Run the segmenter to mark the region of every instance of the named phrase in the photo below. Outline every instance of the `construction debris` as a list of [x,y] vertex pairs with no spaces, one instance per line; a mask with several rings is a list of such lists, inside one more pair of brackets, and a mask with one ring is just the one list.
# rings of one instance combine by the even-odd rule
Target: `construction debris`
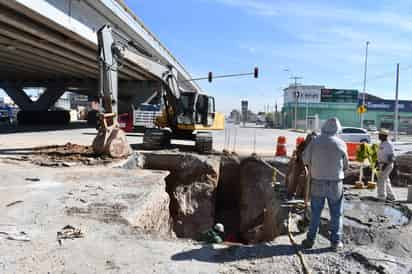
[[21,241],[26,242],[30,241],[30,239],[28,235],[23,231],[17,232],[6,232],[0,231],[0,235],[4,235],[5,237],[5,239],[17,241]]
[[22,203],[24,202],[22,200],[18,200],[13,202],[12,202],[6,205],[6,207],[10,207],[17,204]]
[[41,180],[38,178],[25,178],[26,181],[34,182],[38,182]]
[[73,240],[77,238],[82,238],[84,237],[84,233],[80,230],[82,229],[78,229],[70,225],[66,225],[62,230],[57,232],[57,240],[60,246],[61,244],[62,246],[62,240],[69,239]]

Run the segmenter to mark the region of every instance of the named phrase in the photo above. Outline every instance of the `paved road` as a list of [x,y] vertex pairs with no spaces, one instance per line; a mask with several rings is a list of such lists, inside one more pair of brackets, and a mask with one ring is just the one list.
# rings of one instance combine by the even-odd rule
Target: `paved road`
[[[224,149],[231,151],[235,151],[240,154],[249,154],[254,152],[266,156],[274,155],[277,137],[282,135],[287,137],[288,145],[288,152],[291,152],[294,148],[297,136],[303,136],[303,134],[292,132],[287,130],[267,129],[260,127],[241,127],[228,124],[225,131],[220,131],[214,132],[214,149],[220,151]],[[38,146],[57,145],[62,145],[68,142],[85,145],[90,145],[97,131],[93,128],[85,128],[83,124],[78,124],[65,128],[55,129],[51,128],[41,131],[30,128],[26,130],[9,130],[0,132],[0,149],[18,149]],[[142,144],[142,134],[138,133],[131,133],[126,136],[130,144]],[[182,144],[193,144],[193,142],[181,141],[174,141],[171,143]]]
[[[262,156],[270,157],[274,155],[276,147],[276,141],[278,136],[285,136],[287,140],[287,150],[290,155],[295,147],[297,136],[305,136],[305,134],[282,129],[266,129],[262,127],[258,127],[251,124],[245,127],[232,125],[227,123],[226,130],[214,132],[214,149],[218,151],[225,149],[236,152],[242,155],[250,154],[254,152]],[[52,145],[62,145],[68,142],[85,145],[90,145],[97,131],[93,128],[86,128],[85,124],[71,124],[68,128],[53,129],[53,127],[43,131],[35,128],[13,130],[0,128],[0,152],[6,149],[16,149]],[[397,148],[403,151],[412,151],[412,136],[401,136],[400,141],[406,143],[406,145],[398,145]],[[142,134],[138,133],[131,133],[126,135],[130,144],[142,144]],[[193,144],[193,142],[181,141],[173,141],[173,143],[180,144]],[[377,135],[373,134],[372,138],[373,142],[377,142]]]

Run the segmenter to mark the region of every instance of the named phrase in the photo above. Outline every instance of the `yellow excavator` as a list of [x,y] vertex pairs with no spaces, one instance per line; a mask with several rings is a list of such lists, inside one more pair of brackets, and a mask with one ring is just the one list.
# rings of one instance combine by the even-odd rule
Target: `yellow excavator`
[[[112,34],[113,30],[109,25],[105,25],[97,32],[98,36],[100,80],[100,94],[103,110],[99,115],[98,133],[92,145],[96,154],[106,154],[116,158],[127,156],[131,152],[124,133],[119,127],[117,120],[117,96],[118,92],[117,75],[118,61],[127,55],[141,64],[146,71],[158,78],[161,83],[161,96],[163,104],[162,114],[155,119],[156,128],[149,128],[144,131],[143,144],[148,149],[160,149],[170,146],[171,139],[190,140],[195,141],[195,149],[200,153],[210,153],[213,145],[211,130],[224,130],[224,114],[215,111],[215,99],[211,96],[195,90],[186,90],[181,87],[176,69],[171,66],[165,66],[141,55],[134,54],[130,51],[125,51],[125,46],[115,42]],[[211,82],[215,78],[223,78],[248,75],[253,75],[257,79],[259,70],[255,67],[254,72],[249,73],[214,76],[210,71],[208,77],[186,80],[191,81],[207,79]],[[128,44],[133,46],[133,42]]]

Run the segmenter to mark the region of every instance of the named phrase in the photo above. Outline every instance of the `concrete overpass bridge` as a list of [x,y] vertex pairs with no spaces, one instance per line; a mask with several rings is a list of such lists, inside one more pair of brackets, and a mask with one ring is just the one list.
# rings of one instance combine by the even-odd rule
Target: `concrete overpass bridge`
[[[186,80],[191,78],[189,74],[184,67],[128,7],[122,0],[0,0],[0,88],[6,92],[22,110],[35,111],[44,111],[49,109],[62,95],[66,90],[96,97],[98,89],[97,81],[99,73],[97,59],[97,40],[96,31],[105,24],[110,24],[116,31],[119,40],[130,40],[136,46],[127,50],[125,60],[119,74],[119,112],[126,112],[131,103],[138,104],[142,102],[151,95],[159,86],[160,80],[148,72],[148,67],[154,64],[145,62],[142,56],[148,57],[156,63],[173,66],[178,72],[179,80]],[[24,88],[40,87],[45,89],[39,100],[33,102],[24,91]],[[186,89],[199,91],[199,87],[194,82],[184,82]]]

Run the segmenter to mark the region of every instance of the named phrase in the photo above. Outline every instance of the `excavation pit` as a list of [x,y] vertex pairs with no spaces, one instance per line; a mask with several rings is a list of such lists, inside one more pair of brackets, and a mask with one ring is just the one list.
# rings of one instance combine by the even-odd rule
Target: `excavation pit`
[[285,210],[280,205],[280,201],[273,188],[274,172],[272,167],[263,161],[255,157],[241,159],[235,155],[211,155],[207,156],[190,153],[182,153],[170,151],[145,152],[140,153],[138,162],[140,166],[146,169],[166,170],[171,173],[166,179],[166,190],[170,198],[170,213],[172,220],[172,227],[177,237],[186,238],[195,238],[201,233],[213,227],[218,222],[225,226],[225,240],[250,244],[269,241],[280,235],[284,228],[284,221],[287,215]]

